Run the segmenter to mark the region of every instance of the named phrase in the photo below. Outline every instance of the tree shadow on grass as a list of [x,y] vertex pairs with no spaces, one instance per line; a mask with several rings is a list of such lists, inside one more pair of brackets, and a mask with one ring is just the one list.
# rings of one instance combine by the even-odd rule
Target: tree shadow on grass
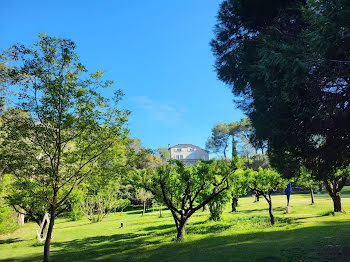
[[23,241],[22,239],[16,238],[10,238],[8,239],[0,240],[0,245],[5,244],[10,244]]
[[175,224],[163,224],[165,225],[156,226],[152,226],[143,228],[143,230],[148,231],[156,231],[160,230],[171,229],[169,228],[175,229]]
[[[94,261],[98,260],[109,261],[208,261],[265,261],[269,258],[278,261],[324,261],[349,261],[348,256],[350,245],[350,221],[335,221],[320,222],[317,226],[280,230],[263,230],[251,232],[233,232],[227,235],[217,234],[202,238],[195,237],[197,232],[189,230],[188,234],[193,236],[183,242],[171,242],[175,232],[167,233],[161,238],[155,236],[156,228],[149,234],[122,233],[109,236],[100,236],[53,243],[54,249],[51,254],[52,261]],[[23,261],[30,261],[41,260],[41,255],[19,259]]]

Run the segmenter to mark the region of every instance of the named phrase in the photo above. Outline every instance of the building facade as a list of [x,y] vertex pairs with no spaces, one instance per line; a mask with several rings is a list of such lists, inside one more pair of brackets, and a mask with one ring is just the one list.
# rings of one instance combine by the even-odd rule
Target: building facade
[[178,144],[174,146],[172,146],[168,145],[169,152],[170,154],[170,158],[173,159],[181,160],[182,161],[187,165],[195,164],[198,160],[209,160],[209,152],[203,149],[198,146],[190,144]]

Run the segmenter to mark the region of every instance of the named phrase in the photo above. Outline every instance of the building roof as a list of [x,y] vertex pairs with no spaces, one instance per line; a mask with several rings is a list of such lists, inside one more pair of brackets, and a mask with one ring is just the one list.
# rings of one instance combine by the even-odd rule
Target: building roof
[[189,146],[194,147],[198,149],[200,149],[207,152],[208,153],[210,152],[206,150],[201,148],[198,146],[191,144],[178,144],[170,147],[169,148],[169,149],[180,146]]

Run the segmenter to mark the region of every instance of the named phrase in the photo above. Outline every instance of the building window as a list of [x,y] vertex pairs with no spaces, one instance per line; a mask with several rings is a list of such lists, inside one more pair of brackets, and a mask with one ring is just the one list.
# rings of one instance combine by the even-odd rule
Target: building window
[[180,159],[183,159],[183,155],[180,155]]
[[191,152],[195,151],[194,148],[188,148],[188,152]]
[[181,152],[182,151],[181,148],[175,148],[175,150],[173,151],[177,152]]

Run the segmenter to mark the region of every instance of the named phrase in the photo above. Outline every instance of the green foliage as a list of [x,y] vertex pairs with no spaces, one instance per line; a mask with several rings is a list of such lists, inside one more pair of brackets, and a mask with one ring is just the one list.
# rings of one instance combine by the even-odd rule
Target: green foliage
[[264,195],[271,195],[272,193],[285,188],[289,182],[285,179],[277,172],[273,170],[269,169],[258,168],[260,169],[257,171],[250,170],[246,170],[244,175],[246,176],[248,185],[250,189],[261,192]]
[[161,159],[164,161],[170,160],[170,153],[168,148],[158,148],[157,151]]
[[129,199],[118,199],[115,204],[115,207],[121,211],[122,213],[123,211],[123,210],[129,206],[130,206],[131,202]]
[[77,221],[82,219],[84,215],[81,208],[81,204],[84,200],[84,194],[81,190],[77,189],[76,189],[71,193],[69,202],[70,206],[70,211],[68,212],[68,216],[71,221]]
[[147,191],[143,188],[139,188],[136,192],[136,197],[141,203],[145,203],[153,197],[152,193],[151,193]]
[[248,188],[248,180],[246,176],[246,171],[243,169],[240,168],[236,170],[231,177],[230,182],[230,188],[231,196],[234,198],[238,198],[247,194]]
[[300,171],[300,175],[297,177],[296,182],[297,185],[302,186],[308,189],[311,189],[317,186],[320,182],[319,182],[312,178],[311,172],[308,171],[305,167],[301,167]]
[[206,149],[214,153],[223,153],[224,158],[226,158],[226,151],[229,145],[229,139],[233,140],[232,141],[232,160],[237,161],[238,154],[237,151],[237,139],[241,144],[244,151],[249,148],[253,148],[249,141],[249,137],[252,130],[250,122],[248,118],[243,118],[238,122],[234,121],[230,123],[224,123],[224,122],[217,124],[212,128],[212,132],[211,137],[209,137],[206,143]]
[[260,167],[264,169],[270,169],[271,167],[269,161],[268,155],[264,154],[257,154],[245,159],[245,166],[256,171],[258,171]]
[[273,214],[272,201],[271,194],[275,192],[280,189],[284,189],[287,185],[289,181],[285,179],[277,172],[273,170],[269,169],[265,169],[259,168],[258,171],[249,170],[249,169],[245,171],[245,174],[249,188],[265,198],[265,199],[269,205],[269,212],[271,225],[275,225],[275,219]]
[[17,222],[16,219],[16,214],[13,209],[9,206],[5,198],[7,194],[7,189],[10,182],[11,176],[5,175],[4,176],[0,176],[0,235],[12,232],[16,229],[18,228]]
[[268,142],[268,153],[272,166],[285,175],[290,176],[298,175],[300,166],[304,166],[320,179],[326,178],[338,169],[349,164],[350,156],[349,122],[350,118],[348,102],[350,99],[348,90],[350,81],[349,77],[350,41],[349,1],[342,0],[336,1],[323,0],[319,1],[290,1],[228,0],[223,2],[220,8],[212,47],[216,58],[216,69],[220,79],[231,86],[233,94],[242,98],[236,101],[249,117],[255,130],[254,140],[258,143]]
[[217,153],[222,152],[224,156],[225,159],[226,157],[226,151],[227,149],[230,136],[229,129],[229,125],[226,123],[222,123],[215,125],[212,130],[212,134],[210,138],[208,140],[206,144],[206,149],[212,152]]
[[199,161],[194,165],[186,166],[180,161],[176,161],[161,166],[155,169],[144,170],[140,171],[141,185],[152,193],[157,201],[161,201],[170,209],[175,222],[178,233],[176,238],[180,240],[184,238],[186,221],[196,212],[216,197],[229,188],[229,176],[236,170],[235,163],[226,161],[209,160],[211,161]]
[[[186,227],[190,239],[184,243],[174,243],[173,239],[175,231],[172,227],[173,219],[169,210],[163,210],[161,220],[158,211],[148,213],[142,218],[134,209],[126,212],[126,216],[122,216],[112,214],[101,223],[87,223],[86,219],[80,221],[72,222],[59,218],[56,223],[57,227],[54,234],[55,243],[52,247],[52,261],[88,261],[92,258],[96,260],[125,261],[140,261],[140,253],[147,261],[178,261],[180,248],[182,261],[191,261],[195,262],[212,260],[219,261],[235,261],[254,262],[274,259],[278,261],[346,261],[348,255],[344,251],[348,247],[350,230],[350,213],[329,215],[332,207],[332,201],[327,194],[315,194],[315,206],[309,206],[309,196],[304,194],[293,194],[293,213],[286,214],[283,208],[285,204],[285,195],[277,194],[273,196],[276,225],[271,227],[266,209],[269,205],[264,201],[253,203],[251,196],[240,198],[241,205],[240,212],[231,213],[228,208],[223,211],[225,215],[221,221],[208,221],[209,211],[195,213]],[[42,246],[34,243],[33,232],[37,227],[34,223],[28,223],[23,227],[10,235],[0,235],[0,261],[41,261]],[[350,206],[350,188],[346,187],[343,191],[344,206]],[[124,228],[120,228],[120,222],[124,222]]]
[[120,179],[106,175],[107,176],[101,176],[98,172],[93,176],[89,177],[83,185],[84,191],[85,192],[83,201],[81,203],[81,207],[83,212],[88,219],[92,222],[100,222],[107,216],[108,216],[113,208],[117,208],[117,203],[119,195],[120,185]]
[[[117,109],[118,103],[123,95],[120,90],[116,90],[111,100],[102,96],[102,90],[112,87],[112,82],[103,80],[103,71],[99,70],[89,74],[75,52],[76,46],[71,40],[52,37],[41,34],[34,46],[29,48],[17,44],[12,48],[16,58],[13,67],[11,79],[12,88],[18,90],[16,107],[9,110],[9,114],[2,114],[0,144],[0,164],[6,172],[14,175],[16,181],[29,198],[44,201],[51,216],[44,248],[44,261],[49,261],[49,249],[55,217],[61,208],[66,205],[71,192],[89,176],[98,164],[98,160],[111,148],[117,144],[124,144],[128,131],[125,126],[129,112]],[[17,116],[22,113],[21,117]]]
[[222,219],[221,218],[223,213],[224,208],[224,204],[219,200],[214,199],[208,204],[209,206],[210,215],[209,219],[214,221],[218,221]]

